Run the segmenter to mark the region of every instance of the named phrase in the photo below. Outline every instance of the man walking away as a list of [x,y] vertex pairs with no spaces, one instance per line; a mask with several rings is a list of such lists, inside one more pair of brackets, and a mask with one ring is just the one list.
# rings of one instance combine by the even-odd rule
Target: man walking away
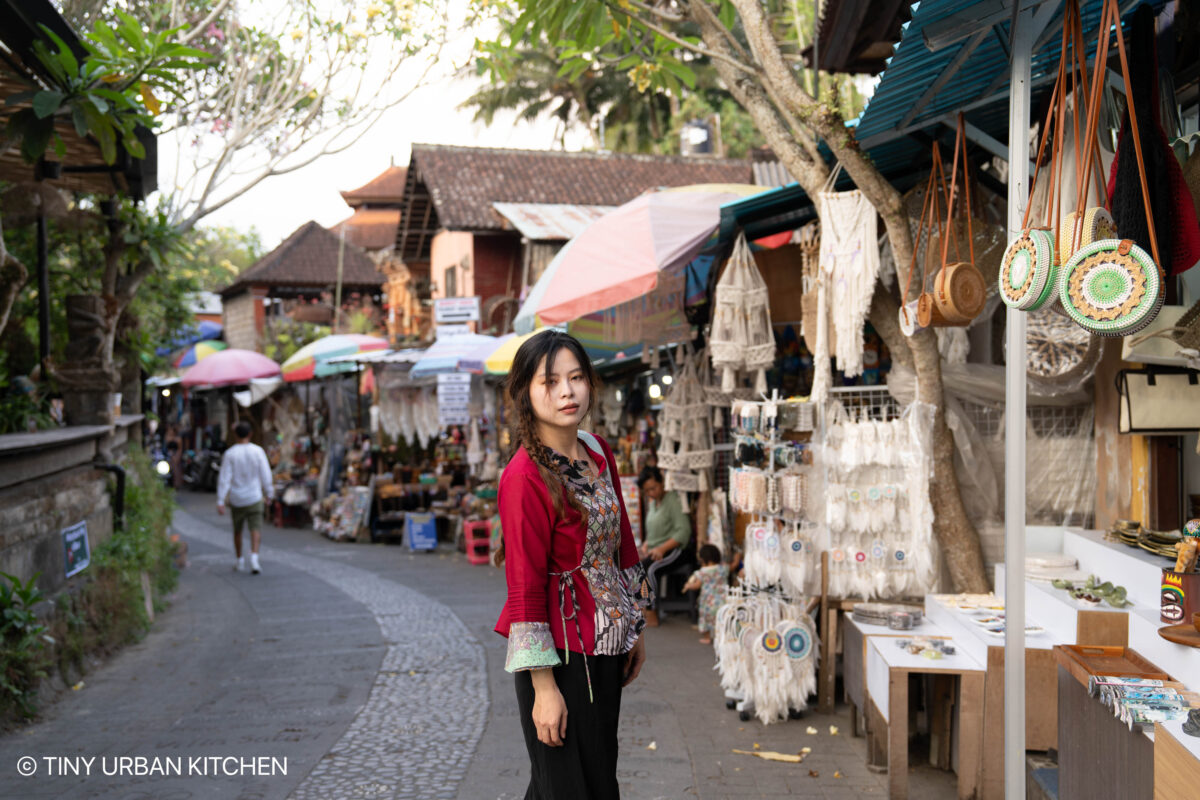
[[232,514],[236,560],[235,571],[245,571],[245,562],[242,552],[242,525],[249,525],[251,540],[251,570],[254,575],[261,572],[258,553],[264,516],[264,498],[273,499],[273,479],[268,459],[262,448],[250,442],[252,427],[247,421],[240,421],[233,427],[237,442],[224,453],[219,475],[217,494],[218,514],[224,514],[226,500],[228,499]]

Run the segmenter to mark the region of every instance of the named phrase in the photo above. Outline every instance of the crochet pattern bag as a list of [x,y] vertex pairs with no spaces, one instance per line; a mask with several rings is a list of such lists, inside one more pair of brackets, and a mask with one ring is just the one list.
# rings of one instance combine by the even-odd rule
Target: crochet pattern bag
[[[1164,300],[1163,276],[1148,187],[1119,10],[1115,0],[1106,0],[1102,13],[1096,59],[1098,65],[1107,64],[1111,29],[1115,26],[1117,46],[1130,113],[1129,117],[1151,248],[1153,257],[1129,239],[1107,238],[1080,247],[1063,267],[1058,277],[1058,293],[1064,308],[1074,322],[1093,333],[1104,336],[1126,336],[1145,329],[1158,315]],[[1105,69],[1096,69],[1092,77],[1091,100],[1087,123],[1087,141],[1093,140],[1099,121],[1099,103],[1105,79]],[[1088,158],[1081,176],[1081,198],[1085,189],[1093,161]]]
[[715,289],[715,310],[709,341],[713,367],[722,369],[722,390],[728,393],[735,389],[737,371],[757,372],[755,392],[765,393],[767,389],[765,371],[773,365],[775,357],[775,342],[771,322],[767,287],[756,266],[743,232],[739,233],[727,266]]

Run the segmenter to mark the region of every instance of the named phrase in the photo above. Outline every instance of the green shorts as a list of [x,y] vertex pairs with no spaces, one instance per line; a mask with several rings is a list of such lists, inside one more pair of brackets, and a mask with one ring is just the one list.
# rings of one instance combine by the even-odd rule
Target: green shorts
[[245,523],[251,531],[262,531],[264,516],[264,504],[261,500],[254,504],[242,507],[231,506],[231,515],[235,534],[240,534]]

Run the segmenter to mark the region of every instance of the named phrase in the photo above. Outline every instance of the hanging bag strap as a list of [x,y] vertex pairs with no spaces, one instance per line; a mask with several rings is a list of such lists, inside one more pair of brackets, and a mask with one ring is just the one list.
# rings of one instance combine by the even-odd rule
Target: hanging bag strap
[[[1101,32],[1106,44],[1109,36],[1109,25],[1115,26],[1116,38],[1126,96],[1127,108],[1133,139],[1140,185],[1153,258],[1161,276],[1163,272],[1149,192],[1148,183],[1133,94],[1119,8],[1115,0],[1106,0],[1105,11],[1102,15]],[[1104,65],[1098,62],[1096,71],[1100,71]]]
[[[971,265],[975,263],[972,222],[971,221],[970,192],[965,133],[965,116],[960,112],[958,117],[955,149],[952,164],[952,172],[950,188],[947,200],[947,226],[953,234],[955,240],[956,260],[961,261],[961,253],[958,246],[957,229],[953,221],[953,215],[955,203],[958,173],[958,161],[961,152],[963,176],[963,192],[965,196],[966,224],[970,261]],[[943,238],[942,246],[942,267],[946,267],[948,254],[949,236]]]
[[[922,213],[913,243],[909,269],[901,302],[902,307],[908,302],[921,236],[925,228],[926,218],[930,208],[935,187],[935,169],[932,165],[922,206]],[[937,159],[937,145],[935,141],[934,148],[934,158]],[[923,269],[923,287],[925,278]]]
[[[1035,170],[1021,225],[1022,230],[1028,230],[1033,197],[1041,170],[1046,147],[1050,140],[1051,134],[1058,126],[1054,123],[1058,116],[1057,110],[1060,97],[1065,91],[1066,48],[1068,40],[1068,31],[1064,23],[1062,38],[1062,55],[1051,94],[1049,110],[1041,134],[1041,139],[1035,163]],[[1050,199],[1054,190],[1054,173],[1057,167],[1057,163],[1053,156],[1054,148],[1052,147],[1051,181],[1050,192],[1047,197],[1047,227],[1049,227],[1049,217],[1052,212]]]

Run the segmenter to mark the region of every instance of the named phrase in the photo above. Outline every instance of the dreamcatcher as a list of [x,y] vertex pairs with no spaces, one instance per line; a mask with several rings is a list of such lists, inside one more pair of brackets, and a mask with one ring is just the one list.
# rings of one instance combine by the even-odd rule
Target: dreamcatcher
[[726,600],[717,613],[714,643],[722,686],[729,695],[741,699],[765,725],[786,719],[791,711],[800,711],[806,708],[808,699],[816,690],[816,665],[819,654],[819,641],[812,621],[799,601],[794,602],[776,593],[748,592],[737,586],[727,590]]

